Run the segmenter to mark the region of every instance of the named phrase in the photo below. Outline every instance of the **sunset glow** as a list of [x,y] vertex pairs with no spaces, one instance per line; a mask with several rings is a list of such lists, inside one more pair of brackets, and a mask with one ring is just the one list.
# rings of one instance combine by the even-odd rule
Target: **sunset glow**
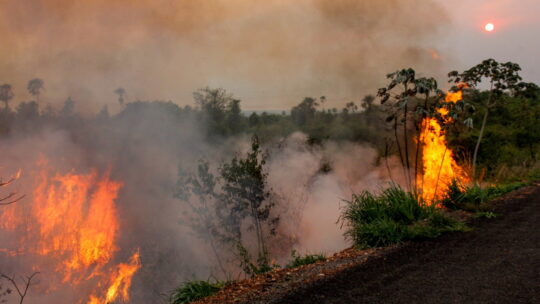
[[485,26],[485,30],[488,32],[492,32],[495,28],[495,25],[492,23],[487,23]]

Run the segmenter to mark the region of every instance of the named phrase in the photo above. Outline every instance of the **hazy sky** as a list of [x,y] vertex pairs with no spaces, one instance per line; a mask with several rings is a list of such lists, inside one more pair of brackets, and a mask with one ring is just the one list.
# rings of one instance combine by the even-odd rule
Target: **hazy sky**
[[[456,59],[454,69],[461,69],[469,67],[487,58],[493,58],[499,61],[512,61],[520,64],[523,69],[522,75],[526,81],[540,82],[540,0],[454,0],[450,1],[438,0],[447,10],[452,23],[452,31],[443,41],[447,46],[449,55],[453,53]],[[484,25],[489,22],[495,24],[495,30],[490,33],[484,32]]]
[[[536,19],[540,6],[540,0],[226,0],[81,0],[0,0],[0,83],[10,83],[15,86],[16,102],[31,99],[26,90],[26,82],[33,77],[44,78],[46,86],[42,101],[60,105],[69,95],[75,100],[79,109],[96,111],[106,104],[113,112],[119,109],[113,91],[118,87],[126,88],[128,100],[172,100],[182,105],[192,104],[192,91],[207,86],[225,88],[241,99],[244,109],[288,109],[306,96],[327,96],[328,106],[341,106],[348,101],[358,101],[366,94],[373,93],[384,83],[386,74],[400,68],[415,67],[422,75],[437,76],[442,84],[449,70],[467,68],[489,57],[502,61],[513,61],[522,65],[526,80],[540,82],[540,71],[537,58],[540,53],[540,24]],[[491,33],[483,32],[483,25],[492,21],[497,29]]]

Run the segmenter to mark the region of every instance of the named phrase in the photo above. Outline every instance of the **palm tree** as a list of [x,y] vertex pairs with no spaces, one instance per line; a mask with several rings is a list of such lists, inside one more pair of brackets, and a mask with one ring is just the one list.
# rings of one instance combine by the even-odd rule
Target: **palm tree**
[[113,92],[118,95],[118,103],[119,101],[120,105],[123,105],[124,101],[125,93],[126,95],[126,90],[124,88],[120,87]]
[[5,110],[9,108],[9,102],[14,96],[13,89],[11,85],[9,84],[4,84],[0,86],[0,101],[4,102],[5,106]]
[[39,102],[39,98],[41,91],[42,90],[44,86],[44,82],[42,79],[38,78],[34,78],[28,82],[27,89],[30,94],[36,98],[36,102],[40,103]]

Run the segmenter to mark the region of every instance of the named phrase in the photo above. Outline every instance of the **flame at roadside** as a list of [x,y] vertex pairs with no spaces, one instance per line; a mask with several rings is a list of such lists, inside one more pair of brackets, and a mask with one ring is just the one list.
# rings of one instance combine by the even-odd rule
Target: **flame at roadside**
[[114,264],[115,256],[119,250],[116,244],[119,233],[118,212],[115,201],[122,186],[120,182],[111,180],[108,173],[98,174],[98,170],[93,170],[86,174],[78,174],[73,171],[65,174],[55,173],[48,165],[46,160],[42,159],[37,163],[38,172],[34,174],[35,182],[32,198],[4,211],[0,217],[0,227],[5,233],[10,232],[15,236],[15,242],[6,250],[12,258],[22,257],[29,258],[33,262],[32,268],[40,271],[51,278],[47,284],[46,293],[53,293],[63,288],[70,288],[74,290],[81,286],[81,290],[92,289],[92,297],[81,291],[79,302],[96,304],[107,303],[121,299],[127,302],[132,278],[140,267],[140,260],[138,252],[133,255],[129,263]]
[[[422,123],[422,131],[419,139],[422,144],[423,176],[421,176],[422,196],[425,201],[432,202],[439,200],[443,198],[453,180],[456,180],[462,184],[468,183],[470,180],[466,172],[456,161],[452,150],[448,146],[446,135],[438,120],[434,118],[425,118]],[[449,92],[444,100],[448,103],[456,103],[462,100],[464,86],[460,84],[458,92]],[[448,117],[448,110],[444,108],[438,110],[444,120],[451,122],[452,118]]]

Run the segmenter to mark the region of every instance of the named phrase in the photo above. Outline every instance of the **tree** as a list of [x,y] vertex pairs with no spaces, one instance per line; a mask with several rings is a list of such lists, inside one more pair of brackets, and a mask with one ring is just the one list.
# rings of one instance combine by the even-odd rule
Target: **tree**
[[349,114],[352,114],[357,112],[358,110],[358,106],[353,102],[348,102],[345,106],[344,111]]
[[227,117],[227,109],[236,110],[234,103],[238,106],[237,110],[240,110],[239,105],[239,100],[234,99],[232,95],[225,90],[220,88],[216,89],[212,89],[207,87],[199,90],[193,94],[195,102],[201,112],[203,120],[207,123],[209,135],[219,134],[223,136],[228,134],[230,130],[228,128],[226,119]]
[[105,105],[105,107],[104,105],[98,114],[97,113],[96,119],[103,122],[109,120],[110,116],[107,105]]
[[[436,110],[446,105],[442,103],[445,95],[442,91],[438,89],[437,81],[433,78],[416,78],[416,73],[412,68],[399,70],[386,76],[391,81],[387,86],[379,89],[377,94],[381,99],[381,104],[387,106],[387,110],[389,114],[386,121],[392,123],[394,134],[394,138],[403,169],[403,173],[407,181],[409,189],[413,190],[417,193],[418,185],[417,177],[423,168],[420,168],[420,152],[422,149],[422,141],[417,139],[415,151],[410,148],[411,136],[409,136],[409,130],[422,134],[423,130],[426,126],[423,123],[424,119],[428,117],[438,118],[442,126],[448,125],[448,121],[444,121]],[[372,102],[371,98],[364,98],[366,104]],[[414,183],[410,173],[412,167],[413,169]],[[401,130],[403,135],[398,135]],[[414,162],[414,168],[411,166]],[[410,158],[414,155],[414,159]]]
[[118,101],[120,105],[123,105],[125,100],[126,90],[124,88],[120,87],[113,92],[118,95]]
[[4,102],[6,111],[8,108],[9,110],[9,102],[14,96],[13,89],[11,85],[9,84],[4,84],[0,86],[0,101]]
[[372,111],[373,106],[375,99],[376,98],[372,95],[366,95],[362,100],[361,107],[368,113]]
[[461,73],[454,71],[449,73],[450,82],[457,84],[464,83],[473,88],[477,88],[482,82],[487,81],[489,85],[489,94],[483,105],[484,109],[484,113],[477,141],[474,149],[472,165],[472,178],[476,184],[476,174],[478,153],[483,136],[490,111],[502,101],[502,96],[506,93],[512,94],[518,92],[522,88],[526,87],[518,73],[521,69],[519,65],[511,62],[500,63],[492,59],[487,59],[481,63]]
[[326,103],[327,99],[326,96],[322,96],[318,99],[320,100],[321,107],[322,105],[322,109],[323,113],[325,111],[325,107],[324,107]]
[[250,127],[255,127],[260,124],[260,120],[259,115],[255,112],[254,112],[249,116],[248,121]]
[[301,103],[291,109],[291,116],[293,120],[297,125],[302,126],[306,125],[310,121],[314,119],[317,110],[316,109],[319,105],[316,99],[310,97],[306,97]]
[[209,243],[217,263],[224,276],[227,277],[228,275],[219,252],[218,243],[228,243],[230,239],[220,227],[220,223],[216,207],[216,201],[219,197],[216,188],[218,180],[210,171],[209,163],[200,160],[196,174],[192,174],[180,168],[175,197],[185,202],[190,209],[192,216],[188,218],[190,226],[200,239]]
[[44,87],[44,82],[42,79],[38,78],[34,78],[28,82],[27,89],[30,94],[36,98],[36,102],[39,103],[39,98],[41,93],[41,89],[42,91]]
[[75,102],[71,97],[67,97],[69,98],[65,101],[63,106],[61,110],[60,111],[60,115],[64,117],[68,117],[73,115],[75,110]]
[[18,117],[28,121],[34,120],[39,118],[39,107],[37,102],[33,101],[29,102],[23,102],[18,105],[16,111],[17,109],[17,115]]
[[240,100],[237,99],[233,99],[227,106],[227,124],[231,134],[237,134],[241,132],[242,128],[242,121],[243,123],[240,104]]
[[[217,177],[212,174],[207,162],[200,161],[196,175],[180,170],[176,197],[187,203],[192,215],[189,219],[190,227],[196,232],[199,237],[210,244],[221,270],[226,274],[225,268],[219,253],[218,243],[229,247],[235,252],[240,260],[241,266],[246,274],[253,275],[270,269],[266,240],[269,236],[274,234],[279,218],[271,216],[271,210],[274,205],[272,198],[272,193],[267,184],[267,174],[264,170],[265,158],[260,147],[259,140],[255,135],[252,139],[251,150],[243,157],[235,157],[230,161],[222,164]],[[254,232],[257,244],[256,261],[251,261],[251,255],[245,244],[245,233]],[[248,230],[242,229],[247,225]]]
[[[220,170],[221,176],[223,180],[223,194],[221,202],[228,211],[227,221],[233,224],[232,227],[237,235],[239,241],[238,245],[240,255],[243,259],[244,270],[253,275],[260,271],[269,270],[269,261],[267,248],[265,240],[268,236],[264,229],[267,228],[269,234],[274,235],[279,219],[278,217],[271,218],[271,210],[274,204],[271,199],[271,190],[268,189],[267,180],[268,174],[264,171],[265,157],[262,152],[259,141],[258,136],[253,136],[252,140],[251,149],[244,158],[235,157],[228,163],[223,164]],[[257,243],[257,259],[255,264],[250,261],[247,252],[241,242],[241,225],[244,219],[251,221],[250,229],[255,231]]]

